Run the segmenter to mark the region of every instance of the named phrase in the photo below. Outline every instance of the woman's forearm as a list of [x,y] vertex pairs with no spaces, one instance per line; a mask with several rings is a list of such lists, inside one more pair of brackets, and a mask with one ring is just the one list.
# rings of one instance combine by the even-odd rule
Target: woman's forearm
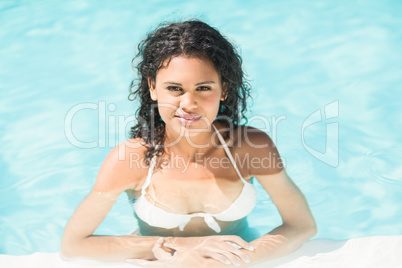
[[281,225],[273,230],[267,234],[249,243],[255,247],[255,251],[251,252],[243,250],[249,255],[251,260],[250,264],[257,263],[280,257],[287,254],[292,252],[299,248],[303,243],[316,234],[316,227],[314,226],[302,228],[284,225]]
[[100,260],[98,261],[115,262],[124,261],[127,259],[154,259],[154,255],[152,251],[153,246],[158,237],[149,237],[129,235],[119,236],[99,236],[93,235],[78,241],[64,241],[60,252],[63,259],[68,260],[91,259]]

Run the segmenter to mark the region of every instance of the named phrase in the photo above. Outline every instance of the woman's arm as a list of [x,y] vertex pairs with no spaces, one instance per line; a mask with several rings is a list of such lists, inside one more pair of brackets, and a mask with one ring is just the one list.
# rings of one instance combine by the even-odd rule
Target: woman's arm
[[106,216],[112,207],[119,195],[127,189],[135,189],[142,177],[146,175],[146,170],[141,169],[139,163],[133,163],[133,160],[143,159],[142,154],[141,147],[134,148],[133,143],[126,142],[113,149],[105,160],[100,170],[95,184],[92,190],[77,208],[66,225],[62,239],[61,250],[61,256],[65,259],[71,260],[83,258],[88,258],[106,261],[124,261],[129,258],[153,259],[153,254],[151,250],[158,237],[142,237],[130,235],[120,236],[97,236],[93,234],[96,229]]
[[306,200],[303,195],[287,174],[275,145],[267,134],[257,129],[251,128],[245,128],[244,141],[246,145],[240,151],[241,154],[250,153],[250,161],[254,161],[247,168],[249,177],[255,177],[269,195],[271,199],[277,208],[282,218],[282,224],[267,234],[251,242],[256,250],[248,254],[253,263],[280,257],[293,251],[300,247],[304,242],[316,234],[316,225]]
[[252,263],[259,262],[279,257],[292,252],[297,249],[307,240],[316,234],[316,225],[307,203],[303,195],[286,174],[285,169],[279,173],[271,175],[259,176],[257,178],[260,183],[269,194],[273,202],[276,206],[282,218],[283,224],[273,230],[267,234],[251,242],[255,248],[254,252],[249,253]]
[[80,204],[68,222],[65,228],[62,240],[61,251],[61,256],[67,260],[72,260],[84,258],[96,259],[102,261],[123,261],[130,258],[152,259],[153,255],[151,250],[158,237],[143,237],[130,235],[120,236],[97,236],[92,234],[103,220],[115,202],[115,197],[109,193],[100,193],[92,190],[86,198]]

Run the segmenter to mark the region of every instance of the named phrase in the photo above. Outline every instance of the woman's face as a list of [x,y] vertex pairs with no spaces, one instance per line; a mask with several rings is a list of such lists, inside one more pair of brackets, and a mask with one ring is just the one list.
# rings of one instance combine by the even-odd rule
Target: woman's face
[[151,98],[158,103],[159,112],[163,121],[165,122],[167,131],[173,131],[182,135],[203,132],[210,129],[210,126],[216,117],[220,106],[220,100],[224,100],[224,92],[219,75],[213,64],[209,59],[191,57],[179,56],[173,58],[166,64],[158,70],[155,81],[149,79]]

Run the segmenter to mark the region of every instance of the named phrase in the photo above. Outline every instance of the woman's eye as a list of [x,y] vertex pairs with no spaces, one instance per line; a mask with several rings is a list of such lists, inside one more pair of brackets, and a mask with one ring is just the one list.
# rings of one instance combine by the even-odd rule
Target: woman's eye
[[212,89],[210,87],[202,86],[200,87],[198,87],[197,90],[202,91],[208,91]]
[[180,87],[170,86],[166,88],[168,89],[166,90],[173,91],[181,91],[181,88]]

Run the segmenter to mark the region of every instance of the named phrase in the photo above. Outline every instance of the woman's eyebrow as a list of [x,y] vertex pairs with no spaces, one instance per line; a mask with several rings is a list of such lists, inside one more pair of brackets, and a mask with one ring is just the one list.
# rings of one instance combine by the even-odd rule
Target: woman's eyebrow
[[[215,84],[215,82],[213,81],[202,81],[204,82],[200,82],[195,84],[196,86],[206,84]],[[162,84],[169,84],[173,85],[182,86],[182,84],[180,83],[168,81],[167,81]]]
[[194,85],[198,86],[196,85],[209,84],[215,84],[215,82],[213,81],[204,81],[202,82],[197,83]]
[[182,84],[174,82],[168,81],[163,83],[164,84],[171,84],[175,85],[182,86]]

